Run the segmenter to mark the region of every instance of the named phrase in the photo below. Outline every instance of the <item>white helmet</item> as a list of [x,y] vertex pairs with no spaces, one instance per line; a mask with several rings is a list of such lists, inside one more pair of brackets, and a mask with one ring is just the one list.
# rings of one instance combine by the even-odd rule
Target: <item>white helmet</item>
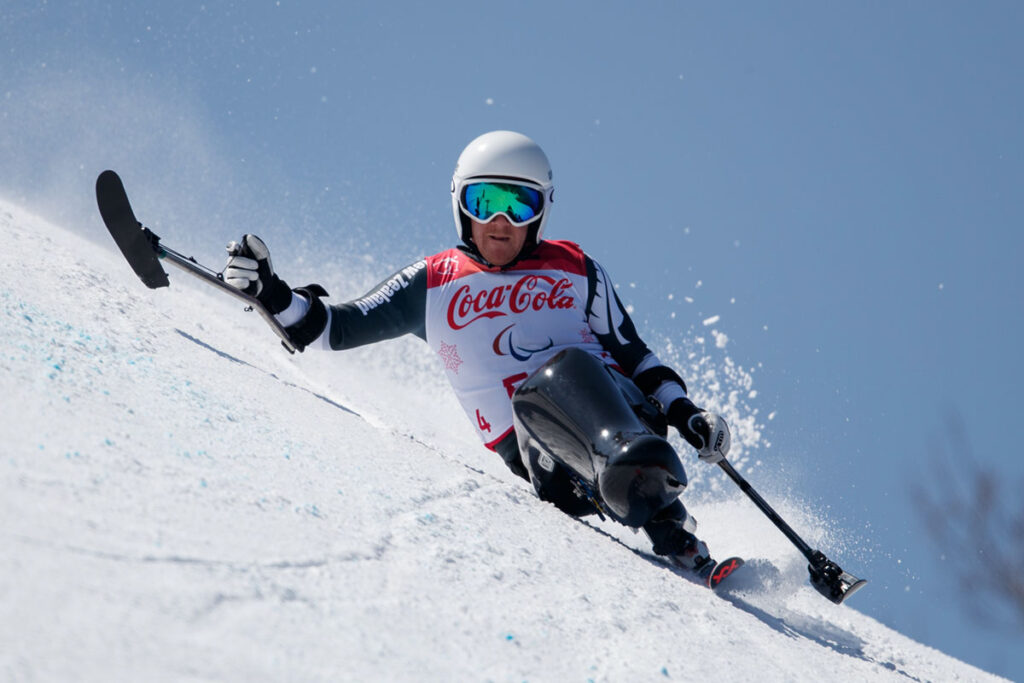
[[547,156],[536,142],[522,134],[510,131],[493,131],[477,137],[463,150],[456,164],[451,186],[453,214],[458,237],[467,244],[471,244],[471,227],[469,219],[460,208],[460,197],[466,184],[481,179],[522,181],[538,187],[543,197],[543,204],[540,216],[526,226],[530,233],[527,239],[527,245],[539,243],[550,212],[553,199],[552,171]]

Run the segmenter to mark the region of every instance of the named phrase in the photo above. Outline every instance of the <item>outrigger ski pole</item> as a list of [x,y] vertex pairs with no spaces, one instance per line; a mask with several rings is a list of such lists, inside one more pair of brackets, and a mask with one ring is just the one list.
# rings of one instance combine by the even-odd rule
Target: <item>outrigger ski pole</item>
[[161,259],[216,287],[247,304],[248,310],[256,310],[281,339],[283,346],[291,353],[295,353],[296,348],[281,325],[259,300],[228,284],[220,273],[203,266],[192,257],[187,257],[162,244],[158,236],[136,219],[121,180],[113,170],[107,170],[100,174],[96,183],[97,204],[105,225],[122,253],[134,271],[146,286],[152,289],[169,286],[169,280],[161,264]]
[[770,520],[778,527],[809,561],[810,582],[817,591],[836,604],[841,604],[854,593],[866,584],[866,580],[858,578],[844,571],[835,563],[830,560],[819,550],[813,550],[752,487],[733,467],[725,458],[717,463],[726,473]]

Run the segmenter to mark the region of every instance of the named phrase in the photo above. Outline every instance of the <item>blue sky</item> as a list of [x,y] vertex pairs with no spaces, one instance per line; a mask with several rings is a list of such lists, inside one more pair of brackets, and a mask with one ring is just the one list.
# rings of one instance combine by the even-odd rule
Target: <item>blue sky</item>
[[909,486],[927,472],[951,412],[963,417],[975,460],[1019,484],[1024,474],[1012,429],[1017,417],[1024,284],[1018,262],[1024,240],[1023,7],[1013,2],[561,3],[324,3],[271,1],[241,3],[5,2],[0,10],[0,193],[87,232],[98,229],[90,194],[96,172],[114,166],[165,225],[190,226],[181,239],[214,264],[225,234],[255,231],[270,241],[279,268],[316,274],[336,261],[330,250],[373,255],[381,271],[450,245],[454,239],[447,188],[455,159],[468,140],[489,129],[508,128],[528,133],[544,146],[555,168],[556,200],[547,235],[578,241],[611,272],[649,335],[681,339],[703,333],[702,320],[718,314],[732,360],[754,371],[759,413],[777,415],[765,427],[764,479],[828,510],[836,524],[858,530],[870,550],[842,563],[873,581],[855,606],[913,637],[996,672],[1024,679],[1024,660],[1010,646],[1020,640],[986,630],[963,617],[948,596],[955,588],[908,501]]

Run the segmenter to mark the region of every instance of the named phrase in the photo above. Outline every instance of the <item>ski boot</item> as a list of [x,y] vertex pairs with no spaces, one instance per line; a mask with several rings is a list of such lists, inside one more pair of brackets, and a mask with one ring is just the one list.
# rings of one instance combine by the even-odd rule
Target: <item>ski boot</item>
[[709,571],[715,564],[705,543],[696,537],[692,532],[696,527],[696,523],[686,510],[680,501],[677,500],[657,514],[642,527],[652,542],[654,552],[667,558],[673,565],[693,573],[703,579],[702,571]]
[[703,584],[714,589],[736,569],[743,565],[743,559],[732,557],[720,563],[713,559],[706,544],[692,533],[696,528],[696,522],[688,513],[680,501],[676,500],[644,525],[643,529],[651,540],[654,552],[667,558],[671,564],[685,570],[695,576]]

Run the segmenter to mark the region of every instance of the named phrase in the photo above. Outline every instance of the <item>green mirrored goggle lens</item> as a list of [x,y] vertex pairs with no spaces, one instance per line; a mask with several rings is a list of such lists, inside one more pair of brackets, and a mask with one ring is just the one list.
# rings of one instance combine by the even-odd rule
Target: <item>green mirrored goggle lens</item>
[[466,185],[462,190],[460,202],[464,210],[471,216],[482,222],[486,222],[498,213],[505,213],[513,223],[522,224],[531,221],[539,215],[543,207],[543,194],[535,188],[516,184],[492,182],[480,182]]

